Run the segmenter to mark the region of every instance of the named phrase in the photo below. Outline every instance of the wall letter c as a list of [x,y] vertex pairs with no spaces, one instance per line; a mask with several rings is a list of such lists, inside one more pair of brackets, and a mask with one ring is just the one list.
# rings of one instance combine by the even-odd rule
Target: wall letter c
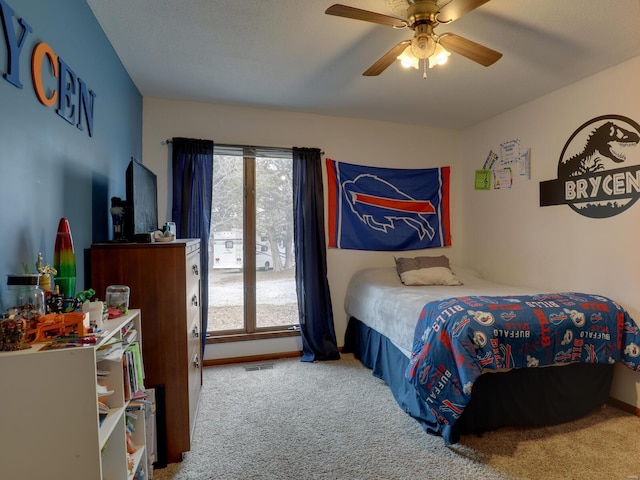
[[41,42],[34,48],[32,56],[32,78],[36,94],[40,102],[47,107],[52,107],[56,102],[58,93],[54,88],[50,96],[47,96],[43,82],[42,70],[43,62],[46,57],[53,73],[53,77],[57,78],[59,74],[58,57],[47,43]]

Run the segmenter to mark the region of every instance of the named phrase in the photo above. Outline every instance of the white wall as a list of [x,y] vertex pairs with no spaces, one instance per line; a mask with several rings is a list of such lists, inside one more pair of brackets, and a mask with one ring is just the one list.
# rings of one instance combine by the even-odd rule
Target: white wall
[[[638,243],[640,228],[640,202],[613,218],[591,219],[574,212],[568,205],[539,207],[539,185],[541,181],[556,179],[558,163],[563,147],[573,132],[590,119],[603,115],[615,114],[625,116],[640,124],[640,98],[636,81],[640,76],[640,61],[639,57],[581,81],[464,131],[461,145],[463,264],[474,267],[487,277],[495,280],[553,290],[601,293],[621,303],[637,321],[640,317],[640,249]],[[498,150],[501,142],[519,138],[523,147],[530,147],[532,157],[531,180],[516,179],[511,190],[473,191],[474,170],[481,168],[489,149]],[[640,408],[640,375],[620,366],[616,371],[612,396]]]
[[[143,108],[143,162],[158,175],[159,205],[159,222],[163,223],[170,217],[169,178],[170,163],[169,148],[162,142],[173,137],[185,137],[210,139],[217,143],[282,147],[316,147],[325,151],[325,157],[344,162],[382,167],[422,168],[451,166],[451,203],[452,247],[444,249],[430,249],[427,253],[436,255],[444,253],[455,263],[461,257],[460,188],[459,148],[460,132],[441,129],[428,129],[416,126],[222,105],[165,100],[145,97]],[[328,253],[328,273],[338,345],[343,344],[346,321],[343,305],[345,291],[351,275],[358,269],[370,266],[393,265],[393,252],[386,253],[331,249]],[[284,339],[209,345],[205,353],[205,359],[263,354],[301,349],[297,339]]]

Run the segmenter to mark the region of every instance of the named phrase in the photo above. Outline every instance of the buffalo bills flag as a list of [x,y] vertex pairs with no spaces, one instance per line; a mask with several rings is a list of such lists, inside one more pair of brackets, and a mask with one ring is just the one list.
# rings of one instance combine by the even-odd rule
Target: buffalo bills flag
[[419,169],[393,169],[355,165],[336,161],[327,158],[329,246],[335,248],[384,251],[402,251],[447,246],[451,245],[449,210],[449,185],[450,167]]

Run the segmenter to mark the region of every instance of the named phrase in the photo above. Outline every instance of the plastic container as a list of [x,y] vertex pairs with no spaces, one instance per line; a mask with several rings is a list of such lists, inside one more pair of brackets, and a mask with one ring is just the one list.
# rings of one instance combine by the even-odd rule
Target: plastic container
[[8,275],[7,282],[7,292],[3,303],[5,310],[16,308],[21,314],[29,316],[40,315],[45,315],[45,296],[43,290],[38,287],[39,278],[39,274],[26,274],[22,275]]
[[118,309],[123,314],[128,313],[129,304],[130,288],[124,285],[112,285],[107,287],[106,292],[106,297],[105,299],[108,309]]

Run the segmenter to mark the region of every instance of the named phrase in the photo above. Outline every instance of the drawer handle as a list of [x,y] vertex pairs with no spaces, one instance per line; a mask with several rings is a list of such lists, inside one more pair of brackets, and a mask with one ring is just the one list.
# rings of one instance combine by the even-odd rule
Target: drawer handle
[[198,354],[195,354],[193,360],[193,365],[197,370],[200,366],[200,362],[199,359]]
[[199,269],[197,264],[193,264],[195,265],[192,265],[192,273],[197,276],[198,274],[199,276]]
[[198,299],[196,295],[193,295],[192,299],[191,300],[192,306],[197,307],[198,305]]
[[199,336],[199,331],[198,326],[194,326],[192,333],[195,338],[198,338]]

